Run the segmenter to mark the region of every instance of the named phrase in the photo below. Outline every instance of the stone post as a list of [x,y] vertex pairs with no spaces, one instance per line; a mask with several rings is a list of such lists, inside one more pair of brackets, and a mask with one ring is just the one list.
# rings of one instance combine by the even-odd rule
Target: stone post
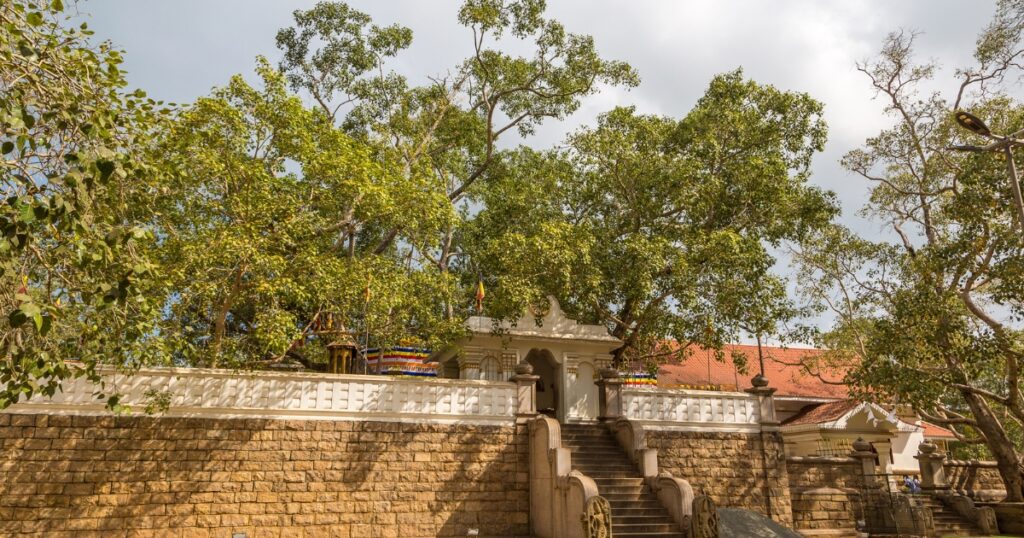
[[949,486],[945,476],[944,468],[945,454],[937,451],[937,446],[930,442],[926,441],[919,446],[919,451],[915,458],[919,463],[921,479],[921,487],[923,491],[934,494],[941,491],[948,490]]
[[760,422],[762,425],[775,426],[779,426],[779,422],[776,417],[773,395],[777,389],[768,387],[769,380],[760,374],[751,379],[752,387],[744,391],[758,397]]
[[620,376],[618,370],[614,368],[605,368],[600,371],[601,378],[595,383],[598,387],[599,397],[599,419],[602,421],[613,421],[624,416],[622,402],[622,387],[624,382]]
[[521,417],[528,418],[537,415],[536,394],[536,382],[541,377],[533,374],[533,366],[526,362],[521,362],[515,366],[515,375],[511,376],[511,381],[515,382],[517,386],[517,398],[518,402],[517,417]]
[[876,454],[871,451],[871,445],[862,438],[858,438],[852,445],[853,451],[850,456],[860,461],[862,474],[865,488],[870,489],[877,485],[876,481],[875,462]]
[[763,476],[766,515],[772,519],[786,525],[792,526],[792,511],[783,441],[781,437],[780,424],[776,415],[773,395],[777,389],[768,386],[769,380],[760,374],[751,379],[751,388],[744,391],[757,397],[760,422],[761,462],[764,469]]

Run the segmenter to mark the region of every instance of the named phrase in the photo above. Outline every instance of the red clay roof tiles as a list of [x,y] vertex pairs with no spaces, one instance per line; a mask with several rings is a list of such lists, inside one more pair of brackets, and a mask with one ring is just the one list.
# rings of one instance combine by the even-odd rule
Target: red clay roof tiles
[[[722,363],[715,359],[712,351],[696,348],[683,362],[661,365],[658,374],[659,386],[670,388],[676,387],[693,388],[710,386],[719,390],[741,390],[751,387],[750,379],[759,372],[757,346],[735,344],[724,347],[725,359]],[[800,364],[802,358],[819,354],[820,350],[803,348],[785,348],[762,346],[762,351],[765,358],[765,374],[769,381],[769,386],[777,389],[776,396],[799,396],[821,398],[845,399],[849,393],[845,385],[840,384],[843,378],[843,372],[836,371],[818,372],[820,377]],[[746,372],[738,371],[730,358],[733,353],[744,355],[747,365]]]

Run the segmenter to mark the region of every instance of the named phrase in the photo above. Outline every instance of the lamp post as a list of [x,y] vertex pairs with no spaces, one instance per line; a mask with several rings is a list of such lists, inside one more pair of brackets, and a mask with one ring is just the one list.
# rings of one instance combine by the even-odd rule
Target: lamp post
[[992,141],[985,146],[965,145],[951,146],[953,150],[979,153],[986,152],[1003,152],[1007,162],[1007,170],[1011,185],[1017,212],[1017,224],[1020,230],[1024,230],[1024,201],[1014,160],[1012,147],[1017,146],[1024,146],[1024,141],[1016,137],[1024,135],[1024,129],[1008,135],[999,135],[992,133],[988,126],[979,118],[965,111],[957,111],[954,116],[958,124],[965,129]]

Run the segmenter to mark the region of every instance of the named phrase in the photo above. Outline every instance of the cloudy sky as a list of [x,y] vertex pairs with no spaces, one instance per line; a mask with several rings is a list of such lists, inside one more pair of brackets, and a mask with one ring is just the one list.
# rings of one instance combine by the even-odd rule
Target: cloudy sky
[[[943,67],[935,83],[936,90],[954,90],[953,68],[969,64],[976,36],[991,18],[995,0],[950,0],[813,2],[809,0],[548,0],[549,13],[573,32],[592,34],[603,57],[629,61],[639,72],[643,83],[630,91],[610,89],[588,99],[579,113],[563,123],[549,123],[525,143],[541,147],[558,143],[567,132],[594,121],[596,115],[618,105],[636,105],[641,112],[681,117],[692,107],[713,75],[742,67],[748,77],[783,89],[807,92],[824,103],[830,135],[826,150],[815,159],[813,182],[837,192],[843,205],[843,221],[866,234],[879,233],[879,226],[859,219],[854,214],[865,202],[867,184],[837,166],[841,156],[889,123],[864,76],[856,71],[855,64],[876,54],[886,34],[900,28],[919,31],[918,57],[937,60]],[[96,30],[97,38],[110,40],[127,51],[126,67],[130,82],[157,98],[183,104],[225,83],[231,74],[244,73],[250,80],[255,57],[263,54],[276,63],[275,32],[292,22],[291,11],[310,8],[313,1],[255,0],[89,0],[77,5],[81,15]],[[413,29],[414,45],[400,56],[395,68],[416,82],[447,71],[471,51],[471,32],[456,23],[458,0],[350,0],[351,5],[370,14],[378,24],[400,23]]]
[[[725,0],[549,0],[549,13],[573,32],[592,34],[603,56],[630,62],[642,76],[641,86],[630,91],[611,89],[589,99],[577,114],[563,123],[549,123],[525,143],[542,147],[559,142],[565,133],[593,121],[596,115],[618,105],[636,105],[640,111],[680,117],[691,108],[713,75],[741,67],[750,78],[785,89],[807,92],[824,103],[831,136],[826,150],[816,158],[813,181],[840,194],[846,221],[867,234],[877,229],[853,216],[866,196],[866,184],[838,167],[837,159],[888,123],[864,76],[856,71],[854,64],[875,54],[887,32],[903,28],[919,31],[919,57],[938,60],[947,71],[935,81],[937,89],[953,89],[952,68],[970,63],[975,38],[993,14],[993,0],[845,1],[841,2]],[[251,74],[256,55],[265,55],[275,62],[279,55],[273,41],[277,29],[292,24],[291,11],[308,8],[315,2],[274,0],[88,0],[77,7],[101,39],[109,39],[126,51],[130,83],[165,101],[188,102],[222,84],[234,73]],[[456,23],[457,0],[350,0],[351,5],[370,14],[378,24],[400,23],[413,29],[414,45],[400,57],[396,68],[414,80],[445,72],[468,54],[471,46],[471,33]]]

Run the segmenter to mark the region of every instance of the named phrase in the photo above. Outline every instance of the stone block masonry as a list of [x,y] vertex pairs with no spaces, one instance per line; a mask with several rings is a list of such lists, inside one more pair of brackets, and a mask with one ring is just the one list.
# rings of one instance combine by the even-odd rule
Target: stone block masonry
[[[782,439],[778,432],[742,433],[678,431],[646,428],[646,439],[648,447],[657,449],[659,468],[689,482],[696,493],[705,492],[721,507],[745,508],[765,514],[786,525],[792,525],[792,512]],[[762,449],[762,438],[767,441]]]
[[528,433],[523,425],[418,424],[402,422],[307,420],[127,417],[0,413],[0,536],[90,537],[131,536],[230,536],[234,532],[245,532],[248,537],[387,537],[466,536],[469,529],[478,529],[480,536],[524,536],[529,534]]
[[[853,458],[831,457],[792,457],[786,460],[793,508],[794,528],[801,531],[828,531],[830,536],[856,536],[856,520],[861,512],[860,493],[863,489],[863,476],[859,462]],[[845,535],[838,531],[846,531]]]

